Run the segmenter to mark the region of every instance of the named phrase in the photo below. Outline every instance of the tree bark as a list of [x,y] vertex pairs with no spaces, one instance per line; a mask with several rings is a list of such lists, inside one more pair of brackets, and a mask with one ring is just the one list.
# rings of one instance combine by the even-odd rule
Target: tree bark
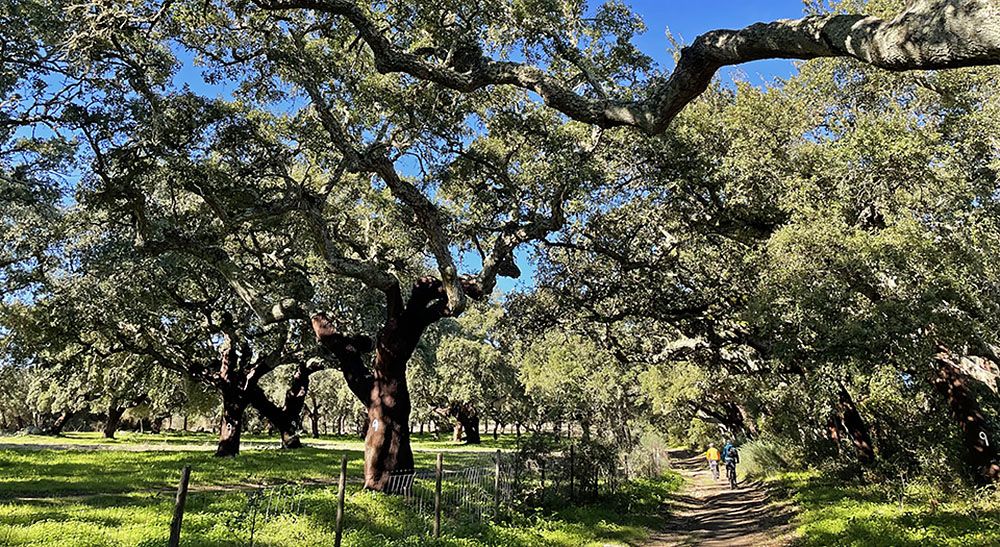
[[[286,391],[283,406],[279,407],[271,401],[259,386],[248,390],[249,400],[251,405],[260,412],[273,428],[279,432],[281,437],[282,448],[289,449],[297,449],[302,447],[300,432],[302,428],[302,416],[305,409],[305,403],[309,390],[310,378],[312,374],[323,369],[323,365],[299,363],[293,373]],[[318,438],[318,415],[313,420],[313,428]]]
[[[318,342],[337,356],[349,388],[367,408],[368,417],[365,439],[365,488],[384,492],[393,471],[413,469],[414,463],[410,440],[409,417],[412,409],[406,374],[407,364],[427,327],[451,312],[449,307],[451,287],[434,278],[426,277],[416,281],[405,306],[398,283],[386,287],[386,321],[378,333],[374,346],[375,354],[371,370],[364,366],[361,355],[371,349],[371,341],[365,337],[350,337],[337,333],[328,317],[321,313],[313,317],[312,324]],[[472,281],[462,279],[462,289],[470,298],[482,298],[482,292]]]
[[454,432],[455,432],[454,441],[458,442],[463,440],[463,434],[466,444],[481,444],[480,425],[480,419],[476,410],[473,404],[468,402],[453,402],[449,408],[449,415],[456,420]]
[[240,454],[240,442],[244,420],[244,416],[247,405],[242,393],[235,389],[227,387],[222,390],[223,400],[223,409],[220,427],[220,438],[215,457],[234,457]]
[[320,438],[320,430],[319,426],[320,420],[320,415],[318,411],[318,407],[314,407],[313,411],[310,415],[311,427],[311,433],[313,438],[316,439]]
[[320,426],[319,428],[321,406],[315,398],[315,396],[311,396],[311,407],[303,407],[310,419],[312,437],[316,439],[320,438]]
[[163,428],[163,424],[166,420],[168,416],[155,416],[150,418],[150,432],[154,434],[160,434]]
[[59,414],[49,427],[44,431],[48,435],[57,436],[61,435],[66,424],[75,413],[74,411],[66,410]]
[[841,455],[841,436],[840,434],[843,429],[842,421],[838,412],[833,412],[827,422],[826,427],[826,434],[828,439],[833,443],[836,448],[837,454]]
[[740,404],[736,404],[736,407],[740,414],[742,423],[743,423],[746,436],[748,440],[754,440],[759,434],[757,424],[753,416],[745,406]]
[[103,436],[108,439],[115,439],[115,434],[121,422],[121,419],[126,410],[125,406],[120,406],[114,403],[110,403],[108,408],[107,415],[103,429]]
[[[396,46],[385,34],[375,18],[353,0],[255,0],[263,10],[310,9],[345,18],[371,49],[377,71],[384,73],[404,73],[466,94],[493,85],[510,85],[536,93],[544,103],[573,119],[602,127],[631,126],[650,134],[662,133],[683,108],[706,90],[719,68],[765,59],[809,59],[829,57],[850,57],[874,66],[895,71],[951,68],[1000,64],[1000,5],[994,0],[910,0],[900,14],[891,19],[852,14],[811,15],[800,19],[758,23],[739,30],[715,30],[697,37],[691,45],[682,49],[674,71],[668,76],[649,81],[645,87],[649,91],[633,102],[608,99],[597,81],[588,82],[597,96],[588,96],[560,77],[532,64],[489,59],[473,44],[471,59],[461,67],[438,63]],[[583,56],[575,47],[564,46],[569,55]]]
[[236,457],[240,451],[240,442],[244,421],[245,410],[248,405],[247,394],[249,389],[256,388],[257,375],[252,373],[248,379],[247,366],[253,356],[248,345],[244,343],[241,353],[237,343],[237,335],[231,315],[226,313],[222,321],[222,328],[224,341],[220,353],[219,370],[215,384],[222,396],[223,408],[220,425],[220,438],[215,457]]
[[296,449],[302,446],[299,436],[300,423],[298,419],[284,409],[274,404],[259,386],[253,385],[246,390],[246,396],[249,404],[255,408],[267,421],[270,427],[279,432],[282,448],[289,449]]
[[591,420],[583,415],[580,419],[581,431],[581,440],[585,443],[589,443],[591,439]]
[[868,466],[876,461],[876,457],[868,425],[859,412],[853,399],[845,386],[840,385],[838,407],[842,423],[855,449],[859,461]]
[[732,435],[741,435],[747,439],[753,439],[753,434],[749,428],[739,405],[731,401],[725,401],[721,403],[713,404],[715,406],[706,405],[691,401],[689,405],[696,412],[696,416],[705,421],[717,423]]
[[942,349],[934,358],[935,370],[931,382],[934,388],[946,401],[951,415],[957,422],[962,431],[963,445],[965,449],[965,462],[978,483],[987,484],[1000,480],[1000,467],[996,439],[985,415],[975,395],[969,386],[968,378],[956,364],[955,360],[947,350]]

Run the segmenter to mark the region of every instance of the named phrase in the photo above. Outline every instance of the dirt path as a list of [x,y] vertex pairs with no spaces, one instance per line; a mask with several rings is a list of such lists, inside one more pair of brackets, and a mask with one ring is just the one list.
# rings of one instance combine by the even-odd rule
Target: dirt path
[[672,500],[672,514],[665,528],[656,534],[646,545],[650,547],[700,546],[715,547],[785,546],[790,544],[794,536],[789,523],[793,510],[785,503],[777,503],[767,497],[767,493],[757,484],[743,484],[736,490],[730,490],[723,477],[715,482],[702,456],[674,450],[671,455],[674,468],[682,474],[688,483],[686,489]]

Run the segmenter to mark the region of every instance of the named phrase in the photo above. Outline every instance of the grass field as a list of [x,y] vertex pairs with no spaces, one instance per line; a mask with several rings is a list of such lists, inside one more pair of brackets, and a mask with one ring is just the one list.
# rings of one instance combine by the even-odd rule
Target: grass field
[[[183,545],[246,545],[249,526],[245,526],[248,487],[262,484],[305,483],[300,498],[301,512],[266,520],[254,529],[256,546],[332,545],[336,497],[335,479],[341,454],[348,454],[350,486],[346,511],[345,545],[371,546],[392,545],[596,545],[633,543],[642,539],[661,522],[664,497],[681,486],[677,475],[633,483],[616,496],[597,505],[507,515],[498,522],[479,524],[459,518],[447,521],[442,539],[434,543],[421,536],[428,523],[395,497],[370,494],[360,490],[362,442],[349,438],[309,439],[310,447],[294,451],[274,450],[274,440],[249,438],[241,456],[232,460],[212,458],[213,438],[205,435],[121,435],[119,440],[106,441],[93,434],[69,434],[63,437],[0,437],[0,545],[75,546],[129,546],[164,545],[168,532],[176,483],[182,466],[191,464],[193,471],[183,530]],[[485,440],[482,446],[468,447],[421,437],[414,444],[417,468],[430,468],[437,451],[445,451],[446,469],[488,463],[492,451],[513,446],[513,439]]]
[[849,483],[812,471],[784,474],[772,479],[771,483],[791,496],[799,510],[795,523],[802,546],[910,547],[925,546],[985,546],[1000,545],[1000,498],[995,491],[965,491],[946,494],[924,485],[911,485],[897,488],[893,486]]

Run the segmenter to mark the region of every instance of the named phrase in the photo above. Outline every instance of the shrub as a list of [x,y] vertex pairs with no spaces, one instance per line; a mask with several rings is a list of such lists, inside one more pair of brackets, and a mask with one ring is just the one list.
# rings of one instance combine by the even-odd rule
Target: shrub
[[747,477],[765,477],[780,472],[802,467],[803,457],[799,450],[773,439],[758,439],[739,446],[740,466]]

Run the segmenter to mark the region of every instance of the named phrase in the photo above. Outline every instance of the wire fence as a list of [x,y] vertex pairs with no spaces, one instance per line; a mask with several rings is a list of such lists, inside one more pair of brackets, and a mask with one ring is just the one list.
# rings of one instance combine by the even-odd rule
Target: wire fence
[[[434,537],[469,524],[483,523],[501,517],[504,513],[534,507],[592,502],[604,496],[614,495],[628,479],[628,470],[619,459],[603,456],[595,459],[595,453],[570,449],[566,451],[546,453],[499,452],[456,469],[448,468],[442,454],[440,468],[403,470],[391,473],[383,493],[391,496],[391,501],[408,509],[406,526],[407,534]],[[335,544],[340,524],[334,519],[339,509],[347,513],[344,526],[363,525],[351,512],[355,506],[339,504],[337,487],[326,485],[280,485],[233,492],[202,492],[193,494],[190,503],[197,507],[200,521],[189,525],[199,528],[198,535],[225,539],[229,545],[256,546],[262,537],[272,537],[280,527],[282,536],[294,535],[296,529],[314,536],[318,528],[334,532],[331,543]],[[214,524],[203,521],[206,514],[217,517]],[[344,482],[357,483],[344,476]]]
[[[196,471],[189,490],[182,479],[184,496],[162,491],[128,492],[112,495],[85,495],[22,501],[26,520],[47,520],[78,523],[79,540],[100,538],[101,545],[129,545],[129,533],[107,523],[148,522],[149,532],[162,538],[172,509],[174,516],[170,528],[177,527],[177,544],[194,543],[238,547],[260,545],[297,544],[298,539],[313,544],[337,545],[343,534],[371,527],[379,517],[371,511],[389,511],[400,535],[428,538],[445,534],[469,533],[469,525],[494,521],[526,508],[555,507],[589,503],[617,493],[635,471],[630,471],[627,460],[580,447],[558,450],[484,453],[479,457],[440,455],[441,466],[393,472],[383,493],[361,493],[362,477],[346,474],[346,456],[342,466],[345,476],[326,481],[296,484],[219,486],[199,484]],[[13,527],[0,532],[0,544],[21,542]],[[340,484],[344,484],[347,502],[342,502]],[[131,515],[148,515],[140,520]]]

